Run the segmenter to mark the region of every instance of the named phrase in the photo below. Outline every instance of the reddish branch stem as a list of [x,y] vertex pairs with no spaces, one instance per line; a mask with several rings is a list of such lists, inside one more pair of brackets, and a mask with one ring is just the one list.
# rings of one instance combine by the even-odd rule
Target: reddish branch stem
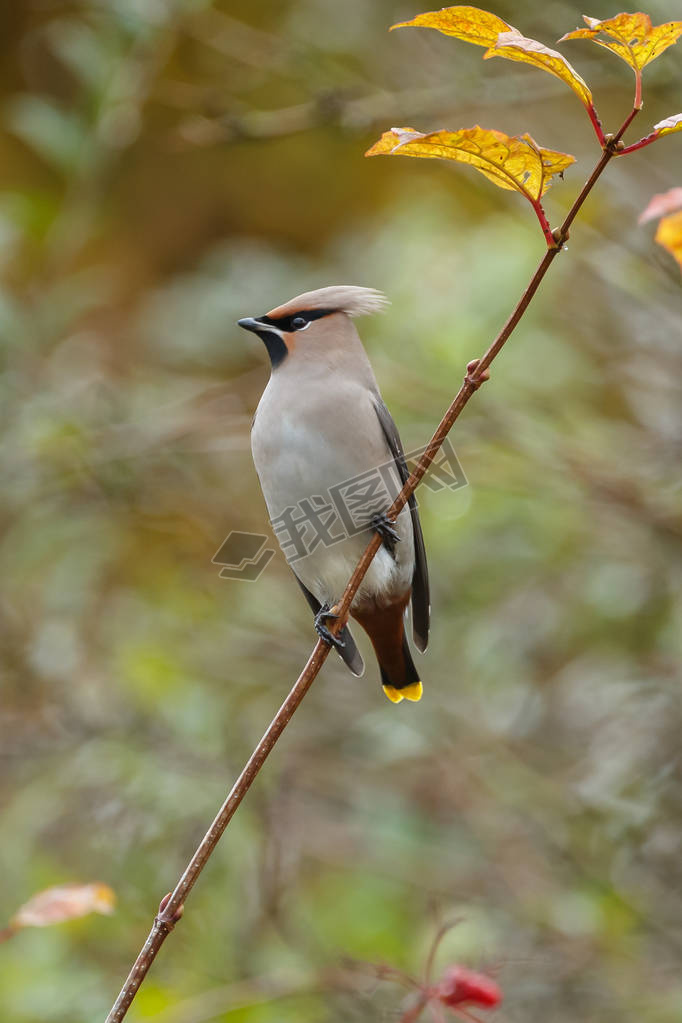
[[[121,1023],[160,948],[177,921],[179,912],[232,817],[320,670],[332,648],[320,638],[314,647],[306,665],[245,766],[169,898],[166,899],[105,1023]],[[569,228],[595,183],[616,151],[616,146],[636,113],[635,108],[617,133],[606,143],[601,157],[560,227],[552,233],[556,246],[548,248],[514,310],[496,338],[473,370],[466,375],[463,383],[428,444],[421,458],[388,513],[392,518],[397,515],[421,481],[454,423],[481,383],[483,374],[498,354],[525,312],[547,271],[568,237]],[[330,627],[337,634],[346,622],[352,601],[381,543],[377,533],[366,548],[336,609],[338,616]]]
[[648,135],[621,150],[618,155],[625,155],[636,151],[649,145],[657,140],[660,134],[660,130],[655,130]]
[[598,116],[596,109],[591,102],[586,108],[599,142],[602,147],[604,146],[605,142],[604,132],[603,131],[601,121]]
[[636,84],[635,89],[635,94],[633,106],[636,111],[640,110],[642,107],[642,73],[640,68],[636,66],[635,71]]
[[557,244],[543,208],[541,201],[539,199],[531,202],[538,219],[542,230],[549,247],[554,248]]

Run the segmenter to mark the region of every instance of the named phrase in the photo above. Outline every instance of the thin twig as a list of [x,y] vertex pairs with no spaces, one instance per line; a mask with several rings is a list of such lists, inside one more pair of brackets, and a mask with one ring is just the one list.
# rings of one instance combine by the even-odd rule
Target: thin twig
[[456,918],[441,924],[432,942],[426,961],[424,973],[424,978],[427,985],[431,983],[435,957],[442,941],[449,931],[451,930],[461,922],[461,918]]
[[400,1018],[399,1023],[416,1023],[429,1001],[429,996],[427,992],[422,992],[413,1006],[407,1010]]
[[[319,639],[299,677],[252,754],[169,898],[164,899],[148,936],[105,1023],[121,1023],[167,935],[172,931],[189,894],[228,824],[285,728],[318,674],[331,649],[325,641]],[[485,378],[484,374],[504,345],[528,307],[547,271],[567,240],[570,226],[591,190],[610,160],[617,152],[617,145],[638,110],[634,108],[616,135],[609,137],[599,161],[555,234],[556,247],[547,249],[530,281],[509,318],[484,355],[466,375],[463,383],[428,444],[420,460],[388,512],[390,518],[397,516],[423,478],[457,418]],[[336,635],[346,623],[352,601],[382,541],[376,533],[363,553],[335,610],[337,616],[329,628]]]

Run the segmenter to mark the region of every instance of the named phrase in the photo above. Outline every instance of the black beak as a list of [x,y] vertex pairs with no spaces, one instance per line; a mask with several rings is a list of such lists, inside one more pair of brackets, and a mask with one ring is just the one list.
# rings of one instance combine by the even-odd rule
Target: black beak
[[257,333],[265,329],[265,325],[255,318],[249,317],[238,320],[237,322],[240,327],[252,332]]

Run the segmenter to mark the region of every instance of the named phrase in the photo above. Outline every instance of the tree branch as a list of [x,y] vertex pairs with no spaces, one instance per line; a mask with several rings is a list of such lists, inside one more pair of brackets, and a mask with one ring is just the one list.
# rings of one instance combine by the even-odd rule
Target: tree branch
[[[306,665],[242,771],[171,895],[163,899],[150,932],[105,1023],[121,1023],[163,943],[179,918],[187,898],[232,817],[323,665],[332,647],[319,638]],[[416,467],[388,512],[392,518],[399,513],[423,478],[453,425],[472,396],[487,377],[486,371],[498,354],[524,314],[551,264],[566,242],[572,222],[611,158],[619,152],[618,146],[623,134],[638,111],[634,108],[615,136],[607,136],[601,157],[559,228],[554,231],[555,247],[547,249],[530,281],[509,318],[482,358],[471,364],[460,388],[433,435]],[[329,627],[337,635],[346,623],[353,599],[382,541],[376,533],[362,555],[335,610],[338,616]]]

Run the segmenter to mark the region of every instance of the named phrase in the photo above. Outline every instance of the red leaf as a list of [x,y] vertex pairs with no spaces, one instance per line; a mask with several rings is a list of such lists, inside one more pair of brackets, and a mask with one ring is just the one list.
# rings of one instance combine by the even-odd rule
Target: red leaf
[[448,969],[436,990],[436,997],[445,1005],[449,1007],[455,1007],[468,1004],[484,1007],[495,1007],[502,1001],[502,992],[498,984],[488,976],[456,964]]
[[682,208],[682,187],[675,187],[665,192],[654,195],[647,206],[638,219],[638,223],[643,224],[653,219],[657,219],[663,216]]

